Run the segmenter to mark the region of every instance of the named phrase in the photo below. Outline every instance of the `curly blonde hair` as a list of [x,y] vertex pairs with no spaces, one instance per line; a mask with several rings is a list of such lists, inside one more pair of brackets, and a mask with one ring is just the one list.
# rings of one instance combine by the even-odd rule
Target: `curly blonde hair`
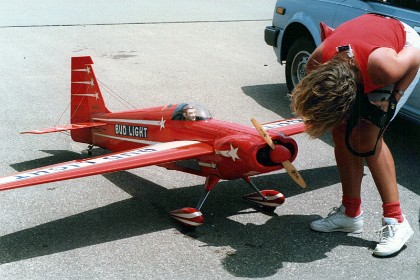
[[354,104],[360,75],[359,69],[354,59],[350,58],[346,55],[337,54],[334,58],[327,62],[319,65],[299,82],[291,94],[291,108],[294,113],[302,118],[306,126],[306,132],[313,138],[317,138],[323,135],[327,131],[331,129],[347,118]]

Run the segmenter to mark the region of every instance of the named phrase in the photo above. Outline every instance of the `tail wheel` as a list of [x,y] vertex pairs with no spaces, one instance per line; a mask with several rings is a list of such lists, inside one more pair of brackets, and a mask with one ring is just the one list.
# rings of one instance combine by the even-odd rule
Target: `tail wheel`
[[306,74],[306,66],[308,59],[311,54],[315,49],[315,44],[311,39],[307,37],[303,37],[296,40],[291,46],[287,55],[286,62],[285,73],[288,90],[292,91],[299,82]]

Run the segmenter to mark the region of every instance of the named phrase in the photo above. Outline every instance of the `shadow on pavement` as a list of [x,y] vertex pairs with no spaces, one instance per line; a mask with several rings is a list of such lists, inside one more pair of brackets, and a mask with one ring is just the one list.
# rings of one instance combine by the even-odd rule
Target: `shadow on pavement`
[[[180,231],[190,237],[201,241],[214,248],[215,254],[223,253],[222,263],[226,270],[233,275],[251,277],[264,277],[274,274],[281,268],[283,262],[309,262],[324,258],[326,253],[339,245],[371,247],[371,242],[341,234],[331,236],[310,232],[307,224],[319,216],[285,215],[280,217],[275,213],[266,213],[268,221],[261,225],[239,223],[228,218],[240,214],[253,213],[258,210],[249,211],[251,205],[241,200],[242,196],[253,191],[241,180],[220,182],[211,194],[202,211],[206,218],[204,225],[191,232],[186,231],[169,217],[168,211],[186,206],[195,206],[200,196],[203,186],[194,186],[182,188],[167,189],[126,171],[103,175],[118,187],[133,197],[105,206],[0,237],[0,264],[8,263],[66,251],[93,245],[173,228],[176,234]],[[254,177],[254,183],[262,188],[277,188],[288,198],[305,192],[296,185],[285,172],[283,173]],[[334,166],[301,171],[302,176],[313,182],[312,190],[338,183],[338,176]],[[18,169],[26,169],[64,161],[77,156],[71,152],[48,151],[55,155],[54,160],[50,157],[13,165]],[[228,245],[234,251],[225,251]],[[281,182],[282,188],[278,188]]]

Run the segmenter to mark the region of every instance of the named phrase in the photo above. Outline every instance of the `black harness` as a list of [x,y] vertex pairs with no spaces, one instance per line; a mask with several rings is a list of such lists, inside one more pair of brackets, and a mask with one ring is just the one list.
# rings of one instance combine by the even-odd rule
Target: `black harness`
[[[377,145],[385,130],[386,129],[395,113],[397,102],[395,97],[392,93],[388,99],[389,103],[387,112],[384,111],[377,106],[371,103],[367,96],[364,92],[363,84],[359,84],[357,90],[355,103],[352,110],[350,117],[347,122],[345,137],[345,142],[347,147],[352,154],[359,157],[366,157],[374,155],[376,150]],[[350,143],[350,136],[352,131],[357,124],[362,119],[367,121],[371,123],[380,128],[374,148],[368,152],[358,152],[353,149]]]

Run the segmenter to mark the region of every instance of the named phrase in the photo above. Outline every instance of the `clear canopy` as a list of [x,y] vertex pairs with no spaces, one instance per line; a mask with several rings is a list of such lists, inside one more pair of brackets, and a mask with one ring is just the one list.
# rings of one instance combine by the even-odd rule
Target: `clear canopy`
[[198,121],[205,120],[212,118],[212,117],[209,111],[204,107],[198,104],[194,103],[181,103],[176,107],[172,116],[172,120]]

